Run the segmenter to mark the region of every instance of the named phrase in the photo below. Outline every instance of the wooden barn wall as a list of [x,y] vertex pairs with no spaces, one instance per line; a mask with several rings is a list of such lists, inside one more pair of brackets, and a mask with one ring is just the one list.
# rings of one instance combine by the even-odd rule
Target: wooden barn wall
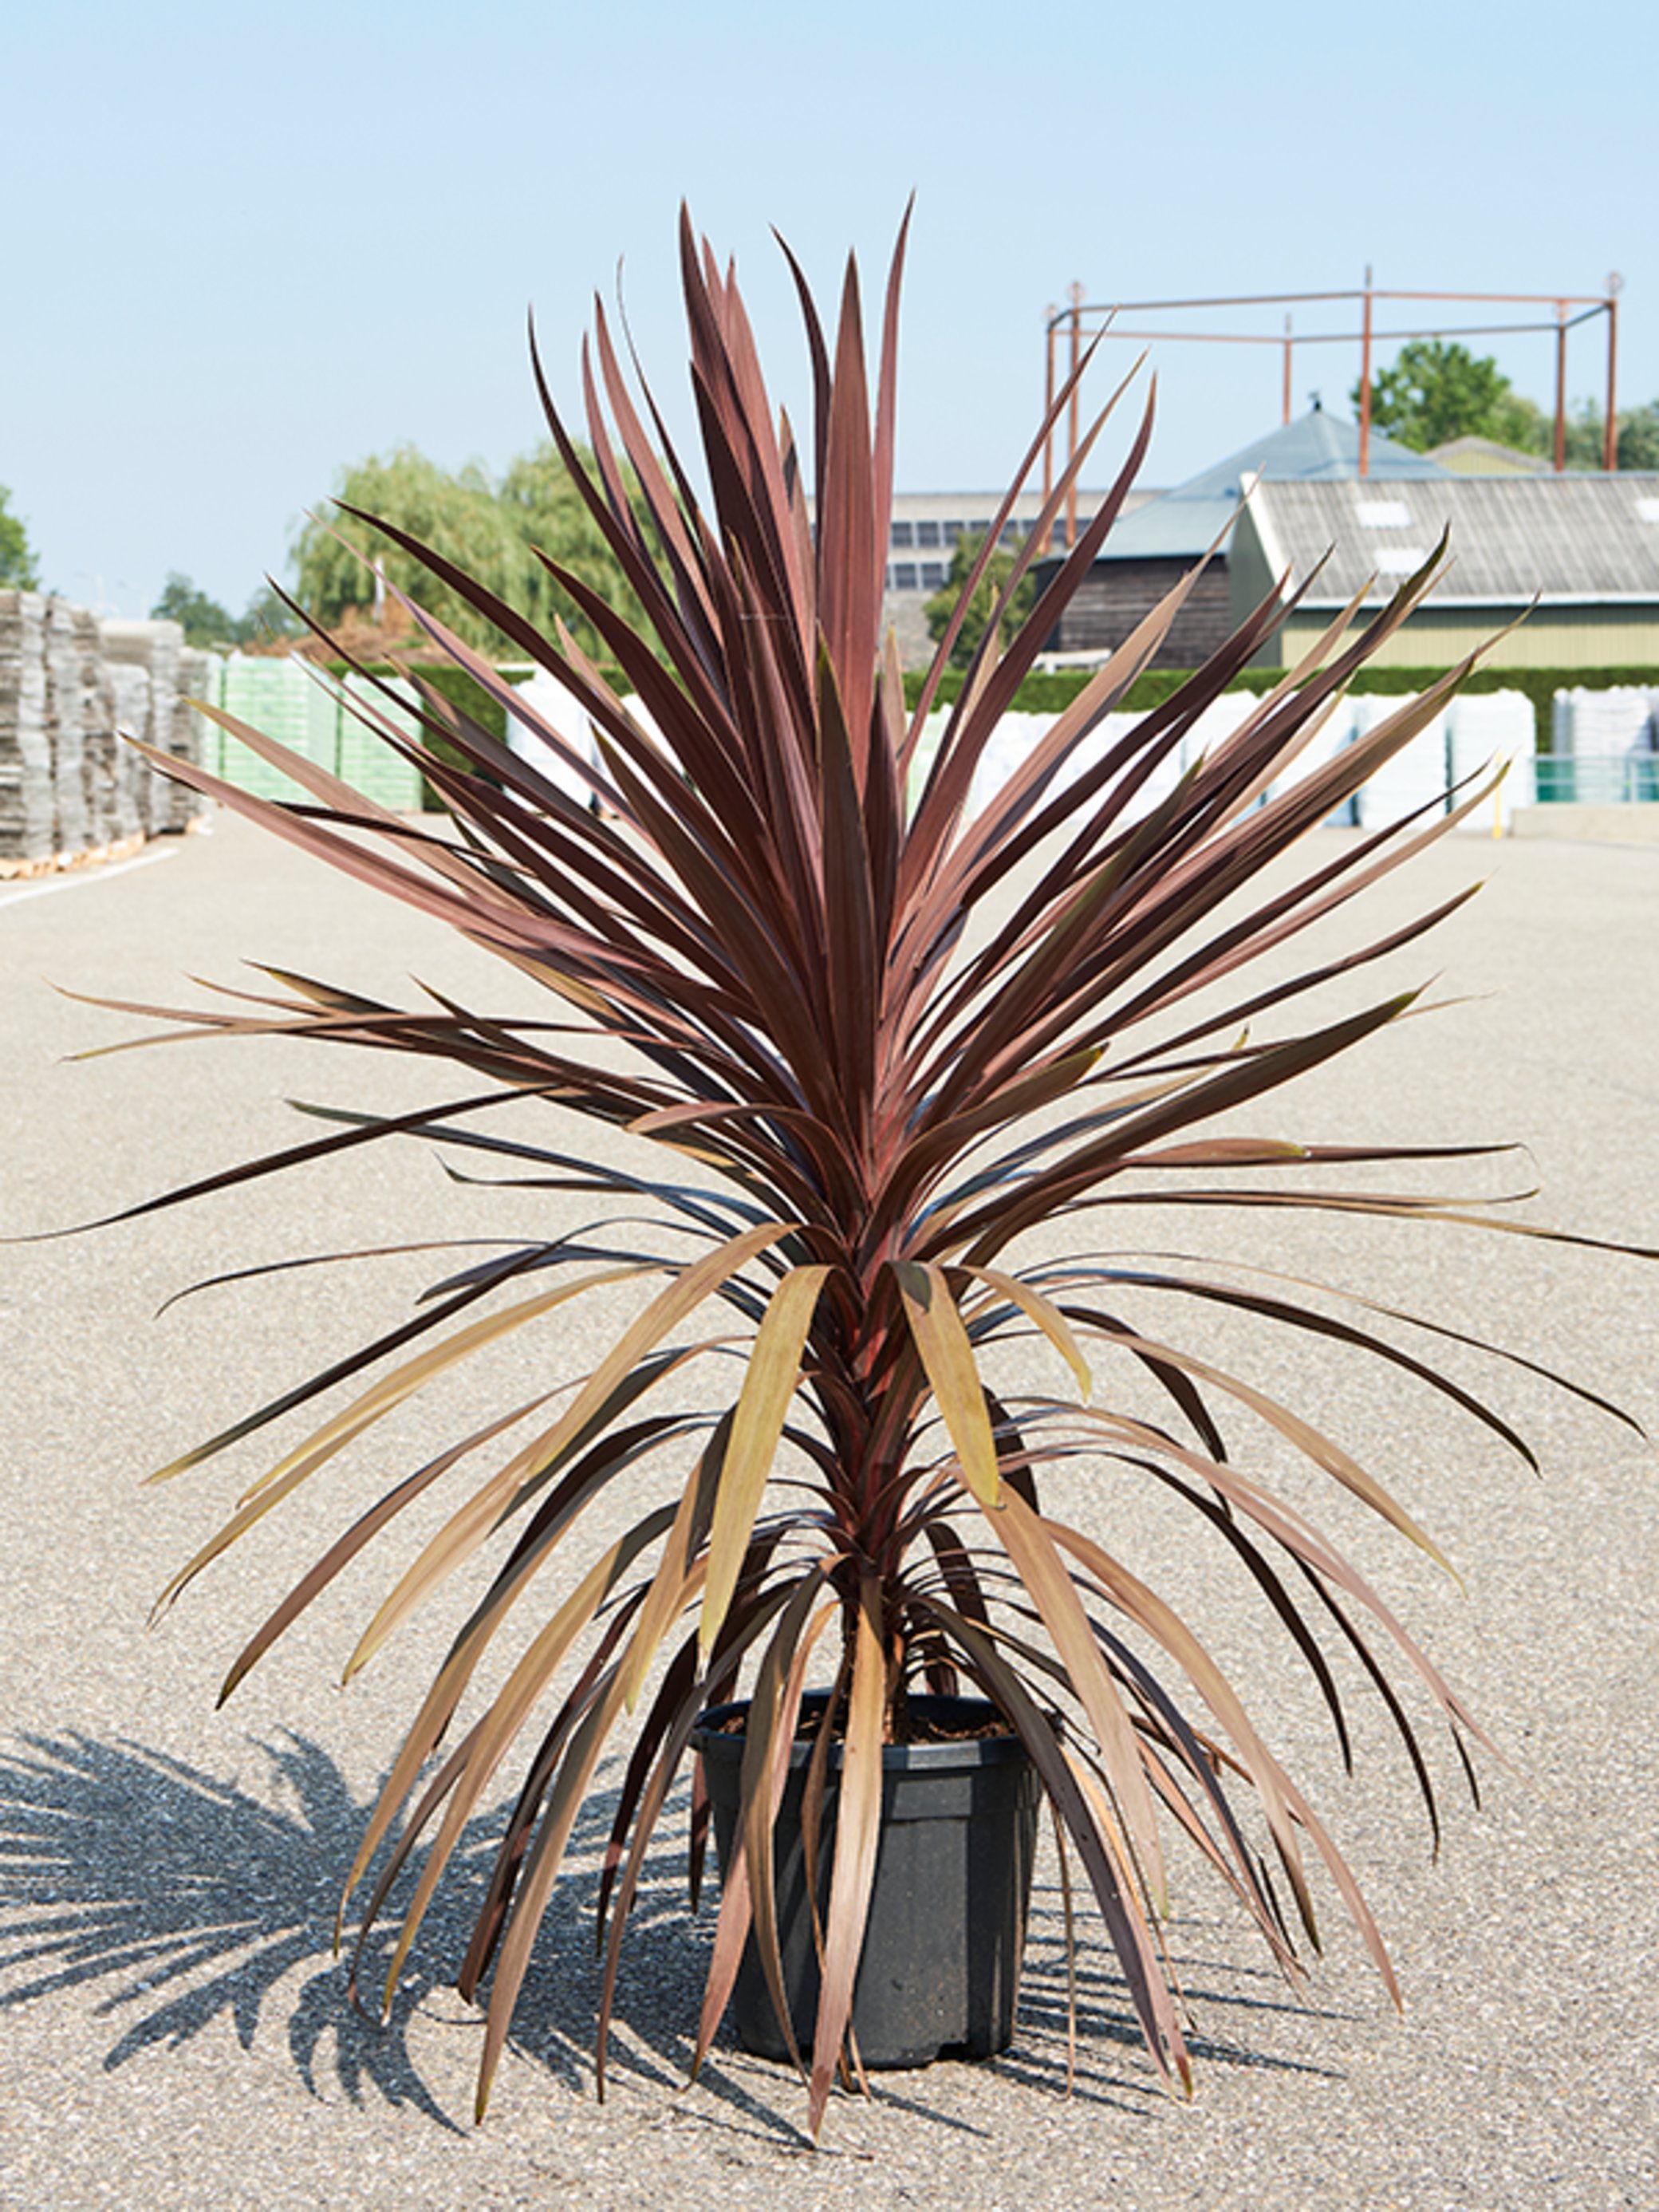
[[[1050,651],[1073,652],[1111,649],[1118,646],[1196,563],[1187,558],[1125,558],[1096,563],[1061,617],[1047,644]],[[1190,668],[1200,664],[1225,641],[1232,629],[1225,559],[1217,556],[1197,582],[1151,664],[1154,668]]]

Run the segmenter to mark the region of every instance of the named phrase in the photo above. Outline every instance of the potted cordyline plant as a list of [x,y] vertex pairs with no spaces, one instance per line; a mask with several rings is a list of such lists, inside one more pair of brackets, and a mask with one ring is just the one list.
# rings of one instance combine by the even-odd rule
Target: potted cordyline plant
[[[520,759],[412,670],[432,751],[371,704],[360,711],[417,761],[450,820],[414,828],[227,714],[214,718],[304,787],[309,804],[272,805],[169,758],[157,766],[462,935],[548,989],[551,1019],[496,1017],[441,1000],[412,1012],[285,974],[252,1010],[178,1014],[190,1029],[276,1031],[453,1063],[467,1094],[391,1119],[338,1113],[319,1139],[149,1202],[166,1205],[253,1175],[412,1133],[547,1198],[547,1231],[447,1273],[409,1317],[161,1471],[172,1476],[383,1361],[379,1376],[281,1457],[168,1588],[167,1600],[416,1391],[514,1333],[543,1346],[550,1395],[454,1443],[342,1533],[235,1659],[227,1695],[322,1588],[431,1485],[459,1492],[442,1528],[406,1560],[348,1662],[349,1676],[481,1551],[496,1562],[398,1751],[347,1886],[392,1838],[366,1925],[419,1843],[429,1845],[387,1972],[388,1996],[446,1862],[514,1747],[523,1775],[459,1979],[469,1995],[490,1978],[481,2112],[550,1893],[607,1753],[629,1743],[601,1885],[600,2087],[621,1944],[647,1846],[690,1762],[694,1886],[718,1767],[728,1782],[724,1885],[696,2053],[702,2060],[741,1973],[759,1990],[763,2026],[808,2072],[811,2126],[907,1966],[866,1945],[897,1773],[955,1761],[975,1854],[998,1797],[1014,1898],[979,1901],[994,1956],[931,2048],[1006,2037],[1039,1794],[1093,1890],[1146,2045],[1166,2081],[1188,2080],[1182,2018],[1160,1946],[1167,1828],[1215,1869],[1288,1974],[1322,1860],[1391,1990],[1389,1960],[1351,1873],[1191,1626],[1068,1511],[1068,1468],[1089,1452],[1163,1484],[1255,1577],[1346,1735],[1319,1633],[1334,1626],[1385,1695],[1426,1792],[1428,1775],[1384,1656],[1418,1678],[1455,1733],[1479,1734],[1455,1694],[1340,1552],[1228,1451],[1222,1411],[1242,1407],[1415,1544],[1431,1540],[1344,1449],[1255,1385],[1182,1347],[1176,1316],[1225,1308],[1364,1351],[1524,1449],[1497,1413],[1377,1328],[1375,1306],[1308,1292],[1249,1264],[1280,1208],[1444,1218],[1436,1200],[1332,1185],[1332,1168],[1444,1153],[1300,1144],[1210,1126],[1384,1029],[1412,1003],[1395,994],[1337,1019],[1285,1020],[1308,994],[1419,936],[1459,902],[1298,975],[1251,981],[1251,963],[1322,920],[1480,804],[1478,790],[1290,872],[1278,864],[1437,712],[1460,671],[1334,759],[1289,774],[1357,670],[1422,597],[1433,562],[1360,625],[1359,604],[1171,789],[1158,772],[1284,617],[1279,591],[1133,733],[1102,750],[1090,735],[1152,659],[1189,586],[1146,617],[978,812],[969,797],[991,736],[1118,514],[1150,434],[1149,408],[1117,483],[1013,636],[989,624],[931,759],[924,748],[955,625],[909,710],[881,610],[893,467],[899,240],[871,403],[854,269],[831,342],[799,276],[816,400],[811,463],[769,402],[735,280],[683,226],[683,269],[707,505],[653,407],[633,400],[602,311],[583,367],[591,457],[576,449],[536,371],[556,446],[650,620],[642,635],[556,562],[547,563],[632,690],[625,697],[562,627],[550,637],[390,522],[376,526],[564,686],[592,721],[597,764],[532,714],[489,661],[411,603],[417,630],[592,784],[594,809]],[[1031,1258],[1026,1232],[1143,1224],[1170,1202],[1232,1209],[1250,1231],[1238,1267],[1141,1253]],[[629,1279],[638,1308],[591,1373],[559,1372],[560,1310],[596,1286]],[[655,1468],[659,1501],[572,1572],[557,1571],[619,1476]],[[1075,1394],[1014,1396],[999,1379],[999,1347],[1018,1334],[1047,1340]],[[1103,414],[1023,540],[1007,593],[1046,546]],[[1113,1375],[1135,1370],[1162,1393],[1157,1419],[1114,1398]],[[488,1656],[514,1655],[435,1766]],[[605,1144],[578,1155],[556,1133],[569,1115],[600,1124]],[[708,1379],[697,1413],[659,1388],[689,1370]],[[965,609],[1013,504],[1010,492],[962,599]],[[740,1738],[709,1709],[747,1702]],[[651,1146],[696,1164],[653,1173]]]

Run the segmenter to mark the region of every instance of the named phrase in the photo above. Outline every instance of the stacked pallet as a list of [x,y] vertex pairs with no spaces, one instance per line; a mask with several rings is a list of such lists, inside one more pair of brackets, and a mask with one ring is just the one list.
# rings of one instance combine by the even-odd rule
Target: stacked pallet
[[198,796],[157,773],[120,738],[129,734],[182,758],[200,757],[202,720],[188,709],[184,695],[208,689],[211,657],[186,651],[179,625],[167,622],[100,623],[87,611],[47,595],[0,591],[0,872],[13,874],[66,866],[162,830],[181,829],[204,809]]
[[[85,608],[64,607],[64,641],[58,656],[64,709],[78,728],[82,771],[82,795],[85,815],[85,848],[105,849],[131,834],[131,820],[122,797],[114,719],[114,702],[96,618]],[[64,837],[60,799],[59,849],[79,850],[84,847]],[[57,778],[61,787],[65,770],[60,767]]]
[[13,590],[0,592],[0,860],[24,861],[53,853],[56,822],[51,744],[47,726],[45,646],[46,600],[40,594]]
[[137,830],[146,831],[155,806],[150,793],[161,780],[127,738],[135,738],[148,743],[151,722],[151,687],[149,670],[137,662],[105,661],[104,665],[108,699],[107,713],[117,818]]
[[[143,666],[149,678],[148,727],[132,731],[159,752],[194,758],[199,751],[200,720],[180,702],[185,647],[181,626],[167,620],[148,621],[107,621],[101,624],[105,659],[110,664]],[[146,769],[141,791],[142,827],[150,834],[182,828],[203,809],[198,794]]]
[[[176,756],[198,765],[207,765],[211,748],[219,733],[216,726],[193,708],[192,701],[211,699],[220,657],[185,646],[179,656],[172,749]],[[183,801],[183,814],[178,817],[186,823],[206,813],[208,801],[188,787],[175,784],[171,787],[175,803]]]
[[78,610],[54,597],[46,602],[44,632],[46,727],[51,759],[54,814],[53,851],[61,856],[88,851],[100,842],[90,835],[85,774],[86,702],[74,620]]

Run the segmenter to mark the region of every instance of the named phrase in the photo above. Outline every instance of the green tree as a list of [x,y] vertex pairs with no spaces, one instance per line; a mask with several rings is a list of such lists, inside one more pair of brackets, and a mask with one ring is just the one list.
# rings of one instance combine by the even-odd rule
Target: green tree
[[[1659,471],[1659,398],[1619,414],[1615,464],[1620,470]],[[1570,468],[1600,471],[1604,462],[1604,410],[1595,401],[1580,400],[1570,411],[1567,426],[1566,458]]]
[[[546,445],[512,462],[498,484],[476,463],[451,474],[410,445],[346,468],[337,479],[337,497],[400,527],[440,552],[516,610],[543,623],[555,609],[567,619],[584,649],[605,665],[609,658],[594,628],[552,580],[535,552],[538,547],[575,573],[633,621],[641,618],[637,602],[553,448]],[[376,588],[364,555],[381,562],[389,583],[413,598],[471,644],[492,652],[510,649],[496,629],[380,532],[349,514],[334,513],[307,521],[295,542],[297,599],[325,626],[338,623],[347,610],[371,605]]]
[[238,642],[246,645],[257,645],[271,639],[296,636],[301,633],[302,626],[273,586],[267,583],[255,591],[238,626]]
[[1659,398],[1620,416],[1617,444],[1617,466],[1621,470],[1659,471]]
[[[949,665],[963,670],[969,665],[991,619],[998,596],[1007,585],[1014,567],[1014,555],[1000,550],[993,553],[972,599],[951,650]],[[927,601],[924,611],[930,635],[936,643],[945,636],[982,543],[982,535],[968,534],[960,538],[954,549],[945,586]],[[1036,601],[1037,587],[1036,576],[1028,572],[1018,586],[1002,619],[1006,631],[1013,629],[1023,622]]]
[[[1403,343],[1394,362],[1373,379],[1370,420],[1376,427],[1413,450],[1425,451],[1462,435],[1481,435],[1529,453],[1545,451],[1550,425],[1536,404],[1516,392],[1492,357],[1475,356],[1459,342],[1433,339]],[[1350,395],[1356,410],[1360,400],[1358,382]]]
[[[473,465],[455,475],[445,471],[410,445],[343,469],[337,477],[337,498],[387,520],[439,550],[490,589],[511,600],[523,589],[524,554],[483,470]],[[414,558],[354,516],[328,509],[305,523],[292,549],[297,580],[295,595],[313,618],[325,625],[337,624],[348,610],[372,606],[377,586],[368,561],[379,562],[392,587],[410,593],[469,642],[496,647],[496,635],[450,591],[432,582]]]
[[[587,650],[608,664],[609,656],[592,626],[535,556],[538,549],[589,585],[635,628],[645,623],[644,611],[551,442],[547,441],[510,463],[501,478],[496,496],[529,554],[529,579],[524,608],[532,619],[545,623],[555,611],[572,626]],[[623,477],[630,495],[636,488],[630,470]]]
[[38,591],[40,583],[38,566],[22,520],[9,511],[9,490],[0,485],[0,587]]
[[198,587],[188,575],[173,570],[150,611],[151,618],[173,620],[183,627],[186,646],[201,648],[223,648],[240,641],[239,623],[220,604]]
[[149,612],[154,619],[171,619],[181,623],[187,646],[206,649],[222,649],[260,643],[271,636],[294,635],[300,626],[274,589],[267,585],[254,594],[242,617],[232,617],[222,605],[197,586],[188,575],[173,570]]

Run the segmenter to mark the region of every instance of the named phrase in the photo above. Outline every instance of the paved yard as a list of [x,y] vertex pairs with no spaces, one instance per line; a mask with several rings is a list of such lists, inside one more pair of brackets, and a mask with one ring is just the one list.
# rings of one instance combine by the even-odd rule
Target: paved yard
[[[1354,1686],[1359,1774],[1345,1780],[1307,1694],[1252,1609],[1119,1480],[1082,1475],[1073,1507],[1162,1578],[1247,1679],[1276,1745],[1304,1766],[1389,1937],[1407,2001],[1398,2019],[1328,1897],[1328,1948],[1305,2004],[1279,1985],[1192,1867],[1178,1862],[1174,1948],[1200,2024],[1200,2093],[1188,2108],[1158,2095],[1107,1955],[1091,1936],[1080,1965],[1085,2033],[1076,2094],[1065,2096],[1064,1972],[1053,1872],[1042,1873],[1018,2042],[1004,2061],[888,2078],[874,2104],[836,2103],[817,2156],[803,2146],[793,2081],[729,2051],[691,2091],[680,2086],[707,1932],[680,1916],[671,1851],[647,1883],[624,1981],[615,2088],[599,2106],[585,2047],[593,1977],[583,1870],[550,1924],[486,2125],[470,2125],[478,2021],[447,1985],[461,1905],[434,1916],[386,2029],[351,2015],[328,1946],[333,1899],[392,1738],[445,1642],[450,1615],[422,1618],[343,1696],[337,1669],[386,1570],[362,1562],[219,1713],[214,1692],[241,1638],[351,1513],[490,1395],[482,1382],[422,1409],[200,1581],[153,1632],[149,1601],[262,1463],[255,1446],[156,1491],[143,1474],[371,1328],[432,1271],[398,1259],[224,1286],[155,1316],[164,1298],[204,1275],[313,1250],[514,1231],[533,1200],[455,1187],[415,1144],[87,1237],[0,1249],[0,2203],[30,2208],[620,2207],[1249,2208],[1249,2212],[1510,2212],[1659,2205],[1659,1496],[1652,1454],[1612,1423],[1511,1372],[1492,1391],[1540,1448],[1540,1480],[1396,1380],[1252,1340],[1236,1347],[1371,1458],[1458,1562],[1468,1591],[1319,1500],[1511,1755],[1470,1806],[1449,1747],[1433,1741],[1447,1831],[1437,1863],[1379,1707]],[[79,1221],[302,1133],[285,1099],[381,1103],[427,1095],[408,1072],[273,1042],[189,1042],[66,1066],[64,1054],[138,1031],[48,987],[167,1004],[247,957],[390,993],[413,976],[480,1000],[503,988],[481,957],[227,821],[127,867],[0,896],[0,1232]],[[1462,1188],[1540,1181],[1528,1218],[1659,1246],[1659,850],[1467,839],[1426,859],[1411,903],[1489,872],[1484,896],[1385,972],[1470,1002],[1391,1032],[1274,1116],[1287,1134],[1527,1139],[1519,1164],[1469,1163]],[[1659,1270],[1468,1232],[1330,1222],[1251,1255],[1347,1280],[1552,1361],[1659,1424]],[[1409,898],[1391,884],[1372,899],[1378,935]],[[576,1331],[540,1349],[576,1361]]]

